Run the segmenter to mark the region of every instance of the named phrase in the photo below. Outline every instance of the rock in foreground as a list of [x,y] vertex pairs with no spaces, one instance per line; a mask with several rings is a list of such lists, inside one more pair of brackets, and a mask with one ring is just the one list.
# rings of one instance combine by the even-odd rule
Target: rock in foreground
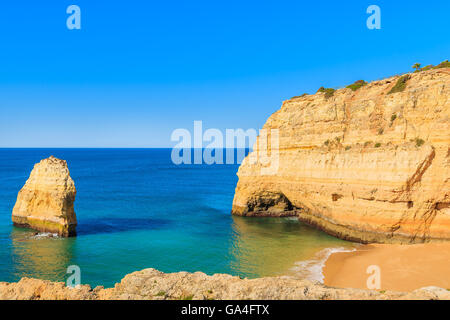
[[106,289],[99,287],[92,290],[89,285],[82,285],[74,289],[66,287],[64,283],[56,283],[43,280],[24,278],[17,283],[0,283],[0,299],[29,300],[157,300],[177,300],[181,299],[190,300],[283,300],[343,300],[356,299],[373,300],[418,299],[450,299],[450,292],[442,288],[430,287],[419,289],[409,293],[401,292],[330,288],[319,283],[287,277],[273,277],[253,279],[246,279],[224,274],[218,274],[210,276],[200,272],[192,273],[182,272],[166,274],[153,269],[146,269],[126,276],[114,288]]
[[75,185],[70,175],[66,161],[51,156],[35,165],[26,183],[19,193],[12,214],[12,220],[15,226],[30,228],[43,232],[57,233],[58,235],[67,237],[76,235],[76,227],[77,223],[74,208],[74,204],[76,193]]
[[[263,144],[260,136],[255,151],[244,160],[238,171],[239,180],[236,190],[232,210],[232,214],[248,216],[267,216],[296,215],[302,220],[340,238],[367,243],[411,243],[450,240],[450,68],[442,68],[372,82],[354,90],[346,88],[335,91],[324,89],[313,95],[305,95],[285,101],[280,109],[269,118],[264,126],[270,136],[272,130],[278,130],[279,142],[277,167],[268,174],[264,172],[264,164],[250,161],[252,154],[262,151],[257,147]],[[401,89],[392,90],[403,82]]]

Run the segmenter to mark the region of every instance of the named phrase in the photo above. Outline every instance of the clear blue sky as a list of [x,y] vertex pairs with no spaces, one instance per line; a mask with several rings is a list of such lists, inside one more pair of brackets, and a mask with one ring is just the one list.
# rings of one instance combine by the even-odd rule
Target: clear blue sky
[[[359,79],[371,80],[408,71],[413,63],[436,64],[450,57],[450,1],[446,0],[296,1],[237,1],[233,0],[179,1],[143,1],[55,0],[29,1],[3,1],[0,8],[0,147],[171,147],[170,134],[176,128],[192,129],[194,120],[202,120],[205,128],[260,128],[270,114],[279,108],[283,100],[305,92],[314,93],[320,86],[340,87]],[[82,12],[82,29],[69,31],[66,27],[66,8],[71,4],[79,5]],[[382,15],[381,30],[367,30],[366,25],[366,8],[372,4],[380,5]]]

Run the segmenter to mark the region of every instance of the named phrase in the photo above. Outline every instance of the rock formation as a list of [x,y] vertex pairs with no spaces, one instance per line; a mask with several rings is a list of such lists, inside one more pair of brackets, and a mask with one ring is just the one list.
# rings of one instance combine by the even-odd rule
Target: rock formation
[[[239,179],[233,203],[232,213],[238,215],[267,216],[296,215],[302,220],[340,238],[362,242],[405,243],[450,240],[450,68],[442,68],[414,73],[401,77],[397,76],[356,87],[336,90],[322,89],[317,94],[299,96],[283,102],[281,109],[270,116],[263,128],[267,130],[269,136],[277,130],[279,138],[278,150],[271,150],[279,155],[276,172],[267,174],[262,170],[266,165],[260,161],[252,162],[248,156],[237,171]],[[260,154],[264,140],[261,135],[252,154]]]
[[192,273],[182,272],[166,274],[153,269],[146,269],[125,276],[114,288],[105,289],[101,286],[92,290],[89,285],[81,285],[74,288],[67,288],[63,282],[56,283],[51,281],[23,278],[17,283],[0,282],[0,300],[104,300],[177,300],[181,299],[208,300],[286,300],[290,299],[301,300],[345,300],[354,299],[375,300],[416,299],[450,300],[450,292],[443,288],[433,287],[422,288],[409,293],[402,292],[330,288],[319,283],[306,280],[300,280],[290,277],[273,277],[253,279],[242,279],[238,277],[224,274],[217,274],[210,276],[200,272]]
[[43,232],[57,233],[61,236],[74,236],[76,233],[76,227],[77,223],[74,208],[74,204],[76,193],[74,182],[70,176],[66,161],[51,157],[41,161],[35,165],[26,183],[19,193],[12,214],[12,220],[15,225],[21,227],[28,227]]

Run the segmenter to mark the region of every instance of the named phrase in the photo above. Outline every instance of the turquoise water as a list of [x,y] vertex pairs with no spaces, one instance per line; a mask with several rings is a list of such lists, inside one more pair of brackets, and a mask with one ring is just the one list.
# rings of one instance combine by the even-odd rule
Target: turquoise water
[[[189,271],[201,271],[208,274],[227,273],[249,278],[290,273],[298,261],[313,259],[318,252],[329,247],[350,247],[349,243],[331,237],[291,218],[254,218],[232,217],[230,213],[236,182],[238,165],[173,165],[170,158],[171,149],[0,149],[0,281],[16,281],[25,276],[64,282],[67,278],[66,270],[69,265],[78,265],[81,270],[81,283],[111,287],[128,273],[150,267],[166,272]],[[75,206],[78,222],[76,238],[52,238],[40,235],[36,236],[29,230],[13,227],[11,221],[11,214],[18,192],[24,184],[35,163],[51,155],[67,160],[77,191]]]

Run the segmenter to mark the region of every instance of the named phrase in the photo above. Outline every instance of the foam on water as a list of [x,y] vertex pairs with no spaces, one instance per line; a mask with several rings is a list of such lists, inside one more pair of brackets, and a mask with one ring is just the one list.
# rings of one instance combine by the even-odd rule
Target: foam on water
[[37,234],[36,234],[31,237],[31,238],[35,239],[48,238],[57,238],[59,237],[57,233],[42,232]]
[[336,248],[327,248],[320,251],[316,254],[314,258],[309,260],[296,262],[294,267],[291,269],[299,278],[315,281],[324,282],[324,278],[323,269],[327,260],[333,253],[344,252],[351,252],[356,250],[356,248],[349,249],[347,248],[340,247]]

